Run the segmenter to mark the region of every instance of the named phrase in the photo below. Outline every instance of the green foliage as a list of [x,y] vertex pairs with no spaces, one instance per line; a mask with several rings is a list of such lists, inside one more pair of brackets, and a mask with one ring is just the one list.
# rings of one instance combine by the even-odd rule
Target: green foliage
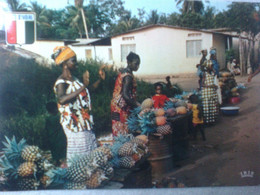
[[230,62],[234,59],[238,59],[238,54],[234,52],[236,51],[232,49],[229,50],[228,49],[225,53],[226,58],[226,62]]

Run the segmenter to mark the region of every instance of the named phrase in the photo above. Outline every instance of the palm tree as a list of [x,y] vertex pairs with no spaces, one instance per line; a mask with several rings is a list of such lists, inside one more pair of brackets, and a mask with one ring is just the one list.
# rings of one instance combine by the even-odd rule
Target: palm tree
[[181,12],[184,13],[182,14],[191,12],[194,13],[202,13],[202,12],[204,8],[204,6],[202,0],[175,0],[177,6],[181,4],[182,4],[182,7]]
[[[84,28],[82,24],[85,23],[81,21],[82,19],[81,15],[81,11],[74,6],[68,6],[67,8],[67,12],[68,11],[66,16],[67,20],[68,22],[69,20],[69,25],[74,28],[77,29],[80,35],[80,38],[84,37],[83,36],[83,34]],[[87,37],[88,39],[88,36]]]
[[20,1],[18,0],[6,0],[6,2],[8,5],[11,11],[27,11],[27,5],[24,3],[20,4]]
[[42,6],[40,5],[35,1],[36,2],[31,2],[31,6],[30,4],[28,7],[31,11],[36,13],[36,21],[37,29],[38,33],[37,31],[37,36],[40,37],[41,31],[42,29],[48,27],[46,28],[50,28],[51,26],[48,20],[47,14],[46,11],[46,6]]
[[148,17],[148,18],[146,22],[148,24],[158,24],[159,22],[160,17],[158,13],[157,14],[157,10],[152,10],[149,16]]
[[[89,38],[88,34],[88,30],[87,26],[84,12],[83,8],[83,4],[84,0],[74,0],[74,4],[76,8],[80,11],[82,17],[85,30],[87,40]],[[76,17],[78,17],[77,15]]]

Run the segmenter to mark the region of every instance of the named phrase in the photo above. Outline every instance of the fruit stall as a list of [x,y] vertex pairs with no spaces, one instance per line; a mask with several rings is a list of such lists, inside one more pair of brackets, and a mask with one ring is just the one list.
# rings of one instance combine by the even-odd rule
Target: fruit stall
[[153,103],[152,99],[148,98],[142,102],[141,106],[133,110],[130,116],[127,121],[129,131],[133,134],[136,135],[144,134],[148,136],[148,149],[151,154],[148,158],[148,160],[151,164],[152,178],[153,181],[160,179],[166,174],[174,168],[174,161],[180,159],[185,158],[186,153],[188,148],[188,139],[189,125],[191,121],[191,105],[180,99],[171,98],[170,101],[166,102],[163,108],[156,109],[153,107]]

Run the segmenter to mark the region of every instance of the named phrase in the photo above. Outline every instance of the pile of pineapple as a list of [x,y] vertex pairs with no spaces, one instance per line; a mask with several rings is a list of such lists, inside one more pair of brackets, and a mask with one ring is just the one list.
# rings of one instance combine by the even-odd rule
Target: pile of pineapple
[[156,133],[161,135],[165,135],[172,134],[173,130],[170,124],[167,120],[169,117],[173,117],[177,115],[186,114],[187,112],[190,108],[188,104],[187,104],[183,101],[167,101],[164,108],[161,108],[157,109],[153,108],[153,101],[151,98],[147,98],[142,102],[141,106],[132,110],[130,115],[127,121],[128,128],[131,133],[136,133],[147,134],[151,133],[154,134]]
[[147,147],[148,141],[148,137],[144,135],[140,135],[136,137],[130,134],[126,135],[121,135],[117,137],[114,138],[114,143],[111,147],[112,152],[114,157],[111,160],[111,164],[116,168],[124,168],[129,169],[135,166],[137,162],[139,162],[147,153],[148,155],[148,145]]
[[113,157],[111,149],[105,146],[102,146],[97,148],[88,154],[79,157],[75,157],[72,161],[71,165],[67,168],[56,168],[48,172],[47,174],[50,178],[51,182],[50,186],[53,187],[56,185],[61,188],[68,189],[90,189],[97,188],[103,185],[104,183],[112,178],[114,170],[113,169],[112,164],[109,163],[109,160]]
[[114,176],[114,168],[132,168],[144,155],[148,153],[148,148],[147,146],[148,140],[147,136],[143,135],[135,137],[129,134],[130,135],[121,135],[115,138],[113,145],[107,146],[101,146],[87,154],[82,156],[78,156],[72,159],[70,167],[65,168],[57,167],[52,164],[52,159],[50,153],[41,150],[38,146],[28,145],[23,138],[18,144],[14,136],[11,140],[6,137],[6,142],[3,143],[5,147],[3,150],[0,161],[0,175],[1,181],[4,177],[4,183],[0,181],[1,190],[27,190],[50,189],[94,189],[102,186]]
[[6,142],[3,142],[4,146],[1,156],[0,163],[0,170],[4,179],[5,177],[3,188],[10,190],[32,190],[43,189],[47,186],[48,178],[46,173],[55,166],[50,162],[52,161],[50,153],[42,151],[38,146],[30,145],[26,144],[26,142],[23,138],[18,144],[14,136],[11,140],[5,136]]

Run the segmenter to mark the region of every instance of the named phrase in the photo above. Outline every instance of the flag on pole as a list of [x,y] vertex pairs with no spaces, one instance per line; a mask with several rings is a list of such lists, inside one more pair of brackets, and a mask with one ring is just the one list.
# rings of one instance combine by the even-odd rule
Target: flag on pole
[[10,16],[9,14],[7,18],[6,28],[6,40],[7,44],[21,44],[19,45],[26,44],[30,44],[34,43],[35,39],[35,17],[34,13],[12,13]]

